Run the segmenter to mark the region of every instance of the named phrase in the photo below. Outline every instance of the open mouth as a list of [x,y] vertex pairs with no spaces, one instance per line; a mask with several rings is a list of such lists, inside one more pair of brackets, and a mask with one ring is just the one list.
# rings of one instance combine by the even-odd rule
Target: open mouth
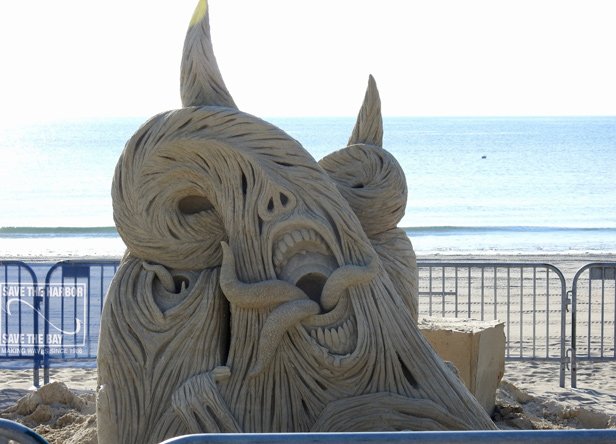
[[369,258],[366,264],[346,264],[340,265],[324,238],[318,231],[310,228],[291,229],[277,237],[273,245],[272,264],[276,274],[276,279],[247,283],[238,279],[234,254],[228,243],[221,242],[223,256],[220,269],[219,286],[232,308],[255,309],[267,307],[273,308],[262,325],[255,361],[248,376],[254,376],[262,372],[271,360],[284,336],[292,328],[302,326],[305,337],[324,352],[342,356],[351,354],[357,347],[357,324],[349,292],[349,288],[369,284],[380,272],[380,263],[375,257]]
[[328,278],[338,267],[336,260],[323,239],[318,233],[310,229],[298,229],[286,234],[276,242],[274,248],[273,261],[277,277],[296,286],[306,293],[309,298],[321,305],[322,311],[321,299],[322,293]]
[[285,234],[274,243],[273,256],[274,269],[279,280],[283,280],[295,286],[304,292],[308,298],[318,303],[321,308],[321,314],[308,317],[302,321],[302,325],[317,344],[336,354],[346,354],[352,352],[356,345],[356,324],[347,292],[340,294],[327,294],[327,287],[328,279],[340,268],[331,250],[321,235],[311,228],[304,228],[294,230]]

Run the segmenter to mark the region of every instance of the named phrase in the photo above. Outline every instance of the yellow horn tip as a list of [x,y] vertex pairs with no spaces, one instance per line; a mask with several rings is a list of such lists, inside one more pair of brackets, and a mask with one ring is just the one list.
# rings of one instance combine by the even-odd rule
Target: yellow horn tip
[[192,18],[190,24],[191,27],[201,22],[204,18],[206,16],[208,7],[207,0],[199,0],[199,2],[195,10]]

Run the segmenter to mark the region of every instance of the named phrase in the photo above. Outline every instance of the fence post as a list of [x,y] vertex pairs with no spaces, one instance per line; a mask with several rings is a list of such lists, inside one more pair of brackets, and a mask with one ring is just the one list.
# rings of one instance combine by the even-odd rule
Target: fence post
[[577,373],[576,352],[577,340],[576,342],[577,334],[577,316],[576,312],[577,308],[577,282],[578,278],[581,273],[578,271],[575,276],[572,284],[571,313],[571,353],[570,360],[571,382],[571,388],[577,388]]
[[43,349],[43,383],[45,384],[49,383],[49,348],[48,344],[49,328],[50,305],[49,302],[49,279],[50,274],[58,264],[56,264],[51,267],[46,276],[45,282],[44,293],[44,301],[45,313],[44,317],[45,321],[44,326]]
[[40,388],[40,381],[39,372],[41,364],[40,348],[39,339],[40,339],[39,332],[39,318],[41,306],[41,301],[43,298],[39,295],[37,283],[34,283],[34,308],[33,319],[34,346],[33,357],[33,387]]
[[[10,260],[6,261],[0,260],[0,265],[3,269],[4,280],[2,284],[5,285],[16,284],[19,289],[19,295],[17,295],[19,310],[18,334],[22,334],[21,304],[24,303],[32,309],[32,321],[26,334],[33,334],[32,341],[28,340],[26,345],[22,344],[19,338],[14,345],[20,350],[16,352],[12,351],[9,348],[11,341],[7,339],[4,349],[5,350],[4,357],[18,359],[30,359],[30,355],[23,351],[29,349],[32,345],[33,377],[33,386],[38,387],[39,381],[40,357],[38,343],[39,326],[38,319],[40,315],[40,298],[38,295],[38,281],[36,275],[30,266],[21,261]],[[10,293],[3,296],[8,299],[0,299],[0,317],[0,326],[3,326],[3,319],[6,323],[0,333],[10,333],[9,328],[9,308],[8,308]],[[32,295],[32,305],[22,299],[22,291],[24,286],[31,287],[32,294],[28,291],[28,295]],[[30,278],[30,282],[24,282],[23,276],[27,274]],[[10,276],[16,280],[16,282],[11,282]]]
[[[614,280],[614,287],[616,287],[616,262],[596,262],[587,264],[580,268],[575,275],[572,283],[571,296],[571,322],[572,326],[571,353],[571,384],[572,388],[577,388],[577,349],[578,329],[577,320],[578,287],[579,281],[582,275],[587,271],[589,272],[588,279],[588,322],[589,324],[587,332],[588,342],[588,349],[586,354],[583,359],[591,359],[592,335],[591,331],[592,301],[593,291],[592,280],[601,280],[601,287],[602,291],[600,304],[601,314],[601,332],[599,336],[601,341],[600,354],[596,359],[602,360],[607,359],[604,355],[604,336],[605,332],[603,323],[604,319],[605,303],[605,286],[606,280]],[[612,340],[612,345],[615,350],[612,359],[616,358],[616,308],[614,309],[615,325],[614,336]],[[616,305],[616,288],[615,289],[615,303]]]

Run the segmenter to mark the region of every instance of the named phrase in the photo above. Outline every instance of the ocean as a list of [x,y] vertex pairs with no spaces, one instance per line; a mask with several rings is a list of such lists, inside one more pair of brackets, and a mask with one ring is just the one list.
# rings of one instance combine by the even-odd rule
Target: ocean
[[[418,254],[616,253],[616,117],[385,117],[384,147],[396,157],[406,173],[409,195],[405,216],[400,225],[405,228]],[[147,118],[106,119],[0,126],[0,258],[48,256],[121,256],[125,247],[113,227],[110,190],[115,165],[126,141]],[[354,124],[354,118],[267,118],[300,142],[316,159],[345,146]]]

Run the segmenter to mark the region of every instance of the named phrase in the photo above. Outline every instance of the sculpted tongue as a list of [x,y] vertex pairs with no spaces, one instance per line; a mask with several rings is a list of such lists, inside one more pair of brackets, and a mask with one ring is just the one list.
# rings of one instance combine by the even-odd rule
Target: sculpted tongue
[[237,277],[235,265],[235,259],[227,242],[221,242],[223,253],[223,259],[221,267],[220,280],[220,285],[222,290],[229,302],[243,308],[263,308],[276,305],[293,300],[306,299],[305,293],[294,285],[284,281],[278,280],[272,280],[249,284],[239,281]]
[[318,304],[310,300],[298,300],[285,303],[273,310],[266,320],[261,332],[258,345],[256,361],[249,372],[248,376],[252,377],[256,376],[263,371],[272,358],[279,344],[287,330],[299,323],[304,319],[320,312],[320,308]]
[[329,278],[324,286],[320,302],[322,307],[326,310],[332,310],[337,304],[344,291],[353,286],[369,283],[378,274],[378,265],[376,260],[373,258],[368,266],[360,266],[350,265],[344,266],[336,270]]
[[274,280],[251,284],[242,283],[237,278],[235,270],[235,259],[227,243],[222,241],[223,258],[220,281],[221,288],[227,298],[231,303],[244,308],[260,308],[269,306],[278,305],[270,314],[263,325],[259,339],[256,361],[249,373],[250,378],[261,372],[273,356],[282,338],[286,331],[306,318],[320,312],[319,304],[307,298],[305,293],[297,287],[285,281]]
[[[297,286],[282,280],[272,280],[249,284],[239,281],[235,269],[235,259],[227,242],[222,242],[223,257],[220,276],[221,288],[229,302],[243,308],[256,308],[275,307],[265,321],[260,334],[255,362],[248,375],[254,377],[262,372],[270,361],[285,333],[304,319],[320,314],[322,307],[328,311],[335,307],[346,289],[355,285],[365,284],[373,279],[378,271],[377,261],[373,259],[368,266],[345,266],[337,269],[332,273],[327,265],[319,271],[312,267],[310,273],[300,276]],[[320,294],[320,303],[308,297]],[[304,259],[311,263],[311,256],[307,255]],[[301,266],[295,270],[303,271]]]
[[263,371],[273,356],[279,343],[288,329],[313,315],[319,314],[321,306],[327,310],[334,309],[346,289],[352,286],[368,283],[375,277],[378,271],[377,261],[373,259],[368,266],[345,266],[338,269],[328,278],[322,291],[320,305],[312,300],[297,300],[284,303],[275,309],[268,317],[261,332],[256,361],[249,373],[249,377],[254,377]]

